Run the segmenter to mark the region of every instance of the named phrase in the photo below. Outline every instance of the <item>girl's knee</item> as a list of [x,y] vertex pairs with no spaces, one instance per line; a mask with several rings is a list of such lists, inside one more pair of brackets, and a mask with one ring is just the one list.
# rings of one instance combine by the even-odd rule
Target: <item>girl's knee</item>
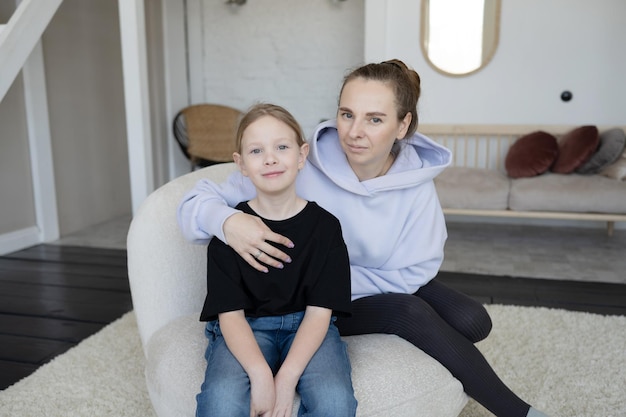
[[201,393],[196,396],[196,417],[218,417],[223,416],[244,417],[248,417],[250,412],[249,402],[223,396],[219,397],[208,396]]
[[301,395],[302,406],[306,409],[306,416],[344,416],[348,417],[356,415],[357,403],[352,387],[343,383],[341,384],[326,384],[313,395]]
[[240,416],[249,417],[250,398],[249,385],[242,384],[238,381],[226,378],[225,380],[213,381],[206,381],[202,384],[201,391],[196,397],[196,417],[223,416]]

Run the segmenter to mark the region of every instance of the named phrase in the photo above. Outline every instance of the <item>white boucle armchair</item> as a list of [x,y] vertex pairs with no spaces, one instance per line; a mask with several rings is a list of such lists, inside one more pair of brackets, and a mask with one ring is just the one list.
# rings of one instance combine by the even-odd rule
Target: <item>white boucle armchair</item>
[[[150,195],[138,210],[132,221],[127,238],[128,268],[133,304],[145,357],[145,375],[147,387],[154,410],[159,417],[195,416],[195,397],[203,380],[205,365],[204,353],[206,346],[203,323],[198,320],[206,292],[206,246],[189,244],[182,236],[176,223],[176,208],[184,193],[192,187],[198,179],[205,177],[220,182],[237,167],[234,163],[209,166],[180,177],[161,187]],[[377,417],[458,416],[467,401],[461,383],[436,361],[398,336],[376,334],[346,337],[353,371],[353,383],[358,403],[357,416]],[[297,403],[294,407],[293,417],[297,415]]]

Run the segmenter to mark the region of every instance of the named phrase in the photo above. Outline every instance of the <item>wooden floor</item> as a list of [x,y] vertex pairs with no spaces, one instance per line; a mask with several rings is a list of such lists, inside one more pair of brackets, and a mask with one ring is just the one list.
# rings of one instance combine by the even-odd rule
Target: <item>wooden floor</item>
[[621,284],[559,280],[516,277],[495,276],[441,271],[437,277],[440,281],[460,291],[485,304],[496,304],[545,307],[587,312],[605,315],[626,315],[626,284]]
[[132,309],[126,265],[126,254],[125,250],[100,249],[47,245],[41,245],[0,257],[0,390],[5,388],[31,373],[43,364],[67,350]]
[[[127,273],[125,250],[49,245],[41,245],[0,257],[0,389],[4,389],[33,372],[39,367],[132,309]],[[490,303],[553,307],[604,314],[626,315],[626,285],[583,282],[503,277],[452,272],[440,272],[439,280],[485,303]]]

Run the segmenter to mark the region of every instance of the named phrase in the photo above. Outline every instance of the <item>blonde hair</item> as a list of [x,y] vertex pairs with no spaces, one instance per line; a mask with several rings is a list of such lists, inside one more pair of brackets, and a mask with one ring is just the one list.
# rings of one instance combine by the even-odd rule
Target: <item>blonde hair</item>
[[292,129],[296,135],[296,140],[299,147],[306,143],[302,129],[300,125],[292,114],[284,108],[280,106],[268,103],[258,103],[249,108],[245,115],[240,120],[236,134],[235,141],[236,148],[239,153],[242,151],[241,146],[243,134],[246,128],[250,126],[254,122],[264,116],[270,116],[284,123]]

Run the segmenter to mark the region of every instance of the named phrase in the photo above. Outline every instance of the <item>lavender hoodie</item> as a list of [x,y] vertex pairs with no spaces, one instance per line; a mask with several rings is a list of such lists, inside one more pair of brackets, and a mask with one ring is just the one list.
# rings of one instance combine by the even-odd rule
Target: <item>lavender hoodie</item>
[[[418,133],[402,141],[403,145],[393,165],[386,175],[360,182],[350,167],[339,143],[335,122],[331,120],[319,125],[310,141],[310,154],[304,168],[298,175],[296,189],[301,198],[316,202],[339,219],[349,254],[351,267],[352,299],[383,293],[414,293],[436,275],[443,259],[443,249],[447,234],[443,215],[433,182],[434,177],[449,165],[451,157],[450,151]],[[206,244],[214,235],[225,242],[222,225],[229,216],[237,212],[231,207],[242,201],[254,198],[255,192],[252,183],[236,171],[223,184],[216,184],[208,180],[201,180],[184,197],[178,208],[177,218],[184,237],[193,243]]]

